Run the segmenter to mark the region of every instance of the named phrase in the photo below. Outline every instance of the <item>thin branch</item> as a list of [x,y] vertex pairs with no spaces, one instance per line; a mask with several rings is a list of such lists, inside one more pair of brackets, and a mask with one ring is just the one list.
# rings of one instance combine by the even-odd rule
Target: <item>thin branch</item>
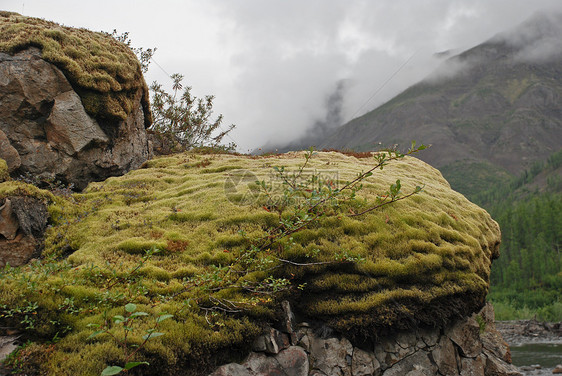
[[333,264],[338,262],[336,261],[314,262],[306,263],[300,263],[284,259],[280,258],[276,258],[278,261],[292,265],[299,266],[309,266],[320,265]]
[[394,202],[400,201],[420,192],[419,190],[416,190],[404,196],[398,198],[392,199],[389,201],[385,201],[380,204],[374,206],[361,212],[348,215],[348,217],[352,217],[359,216],[379,208],[387,205]]

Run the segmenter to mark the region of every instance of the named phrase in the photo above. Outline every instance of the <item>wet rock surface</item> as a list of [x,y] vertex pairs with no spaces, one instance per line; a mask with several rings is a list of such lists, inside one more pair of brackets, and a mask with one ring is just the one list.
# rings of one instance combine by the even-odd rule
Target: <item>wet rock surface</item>
[[3,367],[2,363],[10,353],[17,349],[18,345],[19,345],[17,341],[20,336],[8,335],[0,336],[0,376],[9,375],[9,370]]

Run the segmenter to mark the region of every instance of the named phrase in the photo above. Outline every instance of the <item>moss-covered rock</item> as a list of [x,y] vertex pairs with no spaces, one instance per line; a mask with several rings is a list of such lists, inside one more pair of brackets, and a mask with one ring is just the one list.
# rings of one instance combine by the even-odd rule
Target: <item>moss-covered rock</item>
[[31,47],[41,48],[43,59],[55,65],[62,70],[79,95],[86,110],[93,118],[100,119],[124,120],[131,112],[134,106],[134,99],[140,89],[143,93],[142,98],[146,126],[150,124],[152,120],[148,102],[149,98],[147,86],[143,78],[140,65],[135,55],[129,47],[105,33],[67,27],[41,19],[23,16],[12,12],[0,11],[0,52],[13,54]]
[[[272,195],[283,193],[283,185],[273,172],[276,165],[295,172],[304,160],[302,152],[271,157],[183,154],[151,160],[140,169],[102,183],[92,183],[84,193],[50,206],[52,225],[46,240],[47,261],[19,270],[7,270],[0,275],[0,305],[21,307],[33,301],[39,321],[33,333],[45,337],[61,331],[70,331],[58,344],[44,368],[48,374],[75,375],[98,373],[108,364],[122,364],[126,355],[108,334],[86,339],[93,331],[87,324],[100,324],[114,315],[124,315],[124,304],[133,302],[150,317],[140,322],[128,339],[141,344],[140,334],[155,322],[151,317],[167,311],[175,316],[157,328],[166,335],[146,344],[135,360],[147,360],[163,374],[202,374],[214,365],[229,362],[225,354],[242,354],[264,322],[275,320],[279,299],[290,299],[300,315],[324,321],[339,330],[355,336],[373,337],[387,329],[412,327],[421,323],[435,326],[478,310],[484,303],[492,259],[498,256],[499,228],[487,213],[451,189],[438,171],[413,157],[395,161],[366,180],[356,197],[326,208],[326,215],[290,237],[258,252],[251,247],[255,240],[268,235],[281,221],[271,201],[257,190],[256,180],[264,180],[273,186]],[[357,158],[333,152],[319,153],[310,160],[306,172],[318,171],[340,187],[374,164],[373,158]],[[368,207],[399,178],[406,193],[425,183],[425,189],[415,196],[353,218],[348,214]],[[111,333],[122,341],[123,333],[115,324]],[[281,283],[277,292],[272,292],[274,283]],[[146,251],[159,249],[158,253],[147,255]],[[70,254],[64,262],[55,259]],[[288,291],[282,281],[291,283]],[[8,324],[18,326],[16,318]]]

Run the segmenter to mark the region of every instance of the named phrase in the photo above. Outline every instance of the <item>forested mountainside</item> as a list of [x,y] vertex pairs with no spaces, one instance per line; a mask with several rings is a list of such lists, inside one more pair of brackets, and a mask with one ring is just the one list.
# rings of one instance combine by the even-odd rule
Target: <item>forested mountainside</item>
[[490,297],[494,301],[499,318],[522,318],[537,314],[539,318],[553,321],[560,320],[562,316],[562,256],[561,252],[562,242],[562,152],[553,153],[545,162],[536,162],[529,170],[525,170],[520,176],[511,180],[509,184],[499,184],[472,197],[473,201],[486,208],[499,223],[502,230],[501,256],[494,264],[491,276],[492,287]]

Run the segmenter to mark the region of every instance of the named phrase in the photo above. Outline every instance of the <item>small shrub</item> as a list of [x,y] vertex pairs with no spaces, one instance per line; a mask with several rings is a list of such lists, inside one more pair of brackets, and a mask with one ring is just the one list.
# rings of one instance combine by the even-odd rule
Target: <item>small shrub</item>
[[237,145],[232,143],[227,146],[221,145],[223,138],[236,127],[232,124],[225,131],[221,127],[224,116],[220,115],[213,120],[213,104],[214,96],[208,95],[203,98],[198,98],[191,94],[191,87],[187,86],[184,88],[182,83],[183,75],[173,73],[171,77],[173,81],[173,95],[167,92],[155,81],[151,86],[152,98],[151,107],[154,121],[150,129],[155,136],[157,143],[156,152],[163,154],[175,153],[200,147],[204,152],[220,150],[227,152],[233,151]]

